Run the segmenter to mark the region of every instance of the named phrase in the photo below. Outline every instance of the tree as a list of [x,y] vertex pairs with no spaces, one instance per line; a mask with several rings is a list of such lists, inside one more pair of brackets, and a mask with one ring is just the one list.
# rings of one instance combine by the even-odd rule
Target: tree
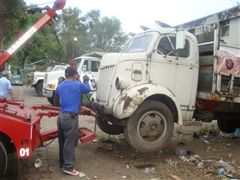
[[92,51],[105,51],[103,52],[119,51],[121,46],[126,42],[127,36],[121,30],[121,24],[119,20],[113,17],[111,18],[105,17],[101,18],[101,14],[99,10],[93,10],[89,12],[85,15],[82,15],[82,11],[77,8],[71,8],[63,10],[62,21],[58,27],[59,36],[64,44],[66,52],[67,59],[70,59]]
[[[64,52],[56,39],[54,32],[54,25],[48,24],[51,26],[45,26],[30,40],[12,57],[10,63],[12,67],[17,69],[25,67],[28,64],[37,61],[42,60],[46,63],[53,61],[63,62],[64,56]],[[18,16],[13,16],[9,17],[8,22],[8,32],[3,33],[5,38],[2,38],[2,49],[6,49],[18,38],[31,26],[42,16],[41,9],[40,12],[33,13],[32,9],[28,11],[24,3],[21,8],[15,9],[15,12],[18,12]]]
[[9,31],[11,31],[11,20],[13,19],[17,20],[15,19],[20,16],[21,12],[23,9],[25,5],[26,4],[22,1],[24,0],[0,0],[0,49],[4,48],[3,47],[4,40],[6,39],[6,35],[7,36]]
[[[13,56],[10,62],[12,66],[17,68],[26,67],[26,65],[36,61],[43,60],[48,63],[53,61],[58,62],[68,62],[68,60],[92,51],[103,51],[107,52],[114,51],[118,51],[127,38],[127,37],[121,30],[121,24],[119,20],[113,17],[105,17],[101,18],[101,13],[97,10],[92,10],[85,15],[84,16],[79,8],[68,8],[63,10],[58,21],[45,26]],[[22,7],[14,10],[19,13],[17,16],[9,17],[8,24],[8,33],[4,32],[4,42],[2,48],[6,49],[11,44],[24,32],[38,20],[42,14],[41,12],[34,13],[30,10],[26,11],[26,5],[23,3]]]
[[84,23],[84,19],[81,15],[82,12],[77,8],[69,8],[63,10],[62,19],[57,28],[58,33],[64,47],[67,61],[68,60],[74,58],[83,54],[87,51],[89,42],[88,41],[87,32],[87,28],[85,24]]
[[92,50],[101,50],[106,52],[113,51],[119,51],[124,42],[127,40],[127,35],[121,31],[121,24],[120,20],[114,17],[108,18],[110,17],[105,17],[101,18],[100,15],[100,11],[93,10],[86,14],[86,21],[87,19],[89,41],[91,42],[91,46]]

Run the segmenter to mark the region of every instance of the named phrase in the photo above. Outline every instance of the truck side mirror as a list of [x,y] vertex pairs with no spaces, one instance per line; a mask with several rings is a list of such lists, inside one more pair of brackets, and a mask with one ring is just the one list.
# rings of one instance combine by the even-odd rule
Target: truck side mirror
[[176,35],[176,49],[184,49],[185,43],[185,38],[184,31],[182,30],[177,30]]

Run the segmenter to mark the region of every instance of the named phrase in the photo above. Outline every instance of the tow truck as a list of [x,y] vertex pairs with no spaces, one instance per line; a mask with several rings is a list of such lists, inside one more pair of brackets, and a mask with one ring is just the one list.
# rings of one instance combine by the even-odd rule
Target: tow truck
[[[46,116],[50,118],[57,116],[59,112],[59,108],[57,107],[40,105],[29,107],[24,106],[23,101],[12,100],[8,100],[4,98],[0,98],[0,179],[5,175],[9,166],[9,159],[11,159],[12,154],[15,154],[18,164],[20,159],[25,159],[31,157],[34,151],[40,147],[44,146],[44,143],[55,138],[57,138],[58,134],[57,129],[54,129],[43,132],[40,131],[41,127],[41,119]],[[14,43],[5,51],[0,55],[0,68],[3,68],[6,63],[15,52],[21,47],[40,29],[45,25],[49,23],[52,19],[56,17],[57,11],[63,9],[66,3],[66,0],[56,0],[53,7],[48,9],[36,23],[29,29]],[[92,131],[85,128],[79,128],[80,141],[83,143],[91,141],[95,139],[95,135]],[[92,110],[86,107],[82,106],[79,112],[81,116],[82,115],[89,115],[94,116],[97,114]]]

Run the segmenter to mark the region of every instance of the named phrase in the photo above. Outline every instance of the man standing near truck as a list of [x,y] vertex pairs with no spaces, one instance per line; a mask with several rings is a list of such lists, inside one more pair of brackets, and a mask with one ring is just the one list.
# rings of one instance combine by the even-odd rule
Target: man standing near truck
[[8,99],[13,99],[12,87],[11,83],[6,77],[6,72],[4,72],[4,67],[0,69],[0,97]]
[[90,92],[89,79],[86,75],[84,78],[84,83],[76,80],[78,76],[77,72],[74,68],[68,67],[65,71],[65,75],[66,79],[57,87],[56,92],[56,99],[59,99],[60,107],[60,112],[58,118],[58,129],[59,151],[59,157],[60,167],[63,172],[67,174],[75,176],[79,174],[79,171],[75,170],[73,167],[75,159],[75,147],[77,146],[79,137],[78,124],[78,118],[80,106],[80,102],[81,94]]

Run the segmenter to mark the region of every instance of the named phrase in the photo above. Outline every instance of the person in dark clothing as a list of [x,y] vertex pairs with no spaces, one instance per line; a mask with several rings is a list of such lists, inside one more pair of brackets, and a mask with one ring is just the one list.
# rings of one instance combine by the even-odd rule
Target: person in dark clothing
[[59,157],[60,167],[63,172],[67,174],[74,175],[78,175],[80,171],[78,171],[73,168],[75,160],[75,149],[78,143],[79,136],[78,125],[78,118],[80,106],[80,102],[81,94],[90,92],[89,79],[86,75],[84,78],[84,82],[78,81],[76,80],[78,75],[75,69],[68,67],[65,71],[65,75],[66,79],[60,84],[58,86],[56,90],[56,99],[59,99],[60,107],[60,111],[57,122],[58,128],[59,152]]

